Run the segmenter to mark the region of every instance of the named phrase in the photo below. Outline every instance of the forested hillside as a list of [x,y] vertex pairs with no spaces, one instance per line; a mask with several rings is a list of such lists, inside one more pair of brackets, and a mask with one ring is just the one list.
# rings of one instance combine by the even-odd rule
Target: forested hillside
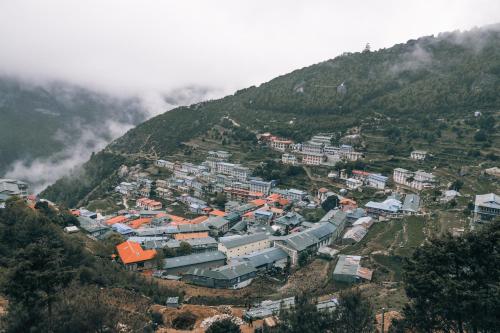
[[103,141],[107,143],[113,139],[113,134],[110,130],[109,122],[135,125],[146,119],[144,112],[138,100],[130,98],[124,99],[116,98],[63,82],[56,82],[41,84],[33,83],[10,77],[0,77],[0,177],[4,174],[12,163],[19,160],[29,163],[37,158],[45,158],[74,146],[81,140],[87,140],[84,145]]
[[[330,60],[286,74],[260,86],[244,89],[222,99],[179,108],[156,117],[138,126],[108,146],[106,152],[130,157],[148,154],[160,157],[168,156],[185,148],[182,143],[197,137],[203,138],[213,126],[223,124],[226,116],[239,125],[225,126],[244,137],[253,132],[268,131],[297,140],[304,140],[319,132],[336,132],[344,134],[350,129],[359,128],[368,143],[365,148],[366,155],[381,153],[398,156],[406,156],[411,148],[428,148],[443,162],[451,156],[458,163],[471,163],[471,157],[493,161],[498,154],[498,135],[495,129],[500,107],[500,30],[498,26],[464,32],[443,33],[438,36],[424,37],[385,49],[345,54]],[[68,187],[77,188],[82,181],[77,176],[59,181],[42,194],[50,199],[60,200]],[[72,203],[82,199],[83,192],[72,196]],[[101,170],[100,175],[111,175],[115,170]],[[474,119],[474,111],[481,111],[482,119]]]

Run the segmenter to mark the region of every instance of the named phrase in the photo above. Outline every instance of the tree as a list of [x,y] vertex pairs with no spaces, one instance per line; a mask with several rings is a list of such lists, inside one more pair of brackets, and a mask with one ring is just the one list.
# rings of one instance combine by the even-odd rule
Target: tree
[[363,296],[358,288],[341,292],[338,301],[338,305],[334,313],[335,321],[335,332],[356,333],[370,333],[374,331],[374,327],[375,315],[371,303]]
[[303,333],[324,332],[332,327],[333,323],[333,317],[328,313],[319,312],[314,302],[303,295],[300,295],[295,297],[295,308],[288,310],[282,310],[279,315],[280,321],[278,329],[278,333]]
[[460,237],[454,237],[448,234],[440,238],[435,238],[423,246],[418,248],[404,266],[404,276],[405,290],[411,302],[404,309],[405,320],[408,326],[424,332],[440,331],[445,332],[494,332],[500,325],[500,287],[500,271],[499,267],[500,257],[500,223],[493,223],[478,232],[472,232]]
[[241,331],[238,325],[233,322],[234,321],[229,318],[228,319],[224,319],[219,321],[214,322],[206,331],[206,333],[241,333]]
[[182,241],[181,243],[180,241],[179,247],[177,250],[177,255],[183,256],[181,255],[187,255],[192,253],[192,248],[190,244],[186,242]]
[[215,203],[219,208],[224,209],[225,205],[227,202],[227,198],[225,194],[221,192],[222,193],[217,193],[216,197],[215,198]]
[[327,197],[325,201],[322,204],[321,202],[321,207],[322,207],[324,211],[328,212],[333,209],[337,207],[339,204],[339,200],[337,196],[336,195],[332,195],[328,197]]

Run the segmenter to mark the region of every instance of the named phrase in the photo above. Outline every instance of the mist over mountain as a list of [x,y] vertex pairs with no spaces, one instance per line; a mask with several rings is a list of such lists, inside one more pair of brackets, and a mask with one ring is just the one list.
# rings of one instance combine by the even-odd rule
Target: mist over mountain
[[161,113],[180,105],[189,104],[206,98],[212,91],[208,88],[192,86],[174,90],[166,94],[150,93],[133,96],[115,96],[61,81],[39,82],[5,76],[0,78],[0,176],[25,180],[31,183],[35,191],[39,191],[87,160],[93,152],[99,151],[110,142],[138,124],[157,114]]

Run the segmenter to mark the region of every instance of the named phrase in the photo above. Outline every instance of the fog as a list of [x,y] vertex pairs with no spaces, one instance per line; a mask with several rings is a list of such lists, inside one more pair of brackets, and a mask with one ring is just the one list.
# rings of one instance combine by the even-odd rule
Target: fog
[[[445,31],[464,30],[500,22],[500,1],[457,1],[453,0],[421,1],[262,1],[159,1],[155,0],[135,1],[123,0],[105,1],[99,0],[77,1],[63,0],[29,1],[0,1],[0,75],[12,75],[39,84],[55,80],[59,80],[120,97],[139,97],[146,119],[174,107],[223,96],[250,85],[257,85],[293,70],[332,58],[344,52],[360,52],[369,42],[373,51],[412,39]],[[82,135],[78,143],[48,158],[37,159],[31,164],[24,161],[15,161],[6,176],[24,179],[34,183],[37,191],[88,159],[92,152],[103,148],[111,140],[123,134],[135,124],[131,122],[106,119],[102,121],[112,134],[105,138],[93,129],[81,123]],[[418,46],[391,69],[395,72],[416,69],[432,61],[430,55]],[[54,133],[62,137],[68,133]]]

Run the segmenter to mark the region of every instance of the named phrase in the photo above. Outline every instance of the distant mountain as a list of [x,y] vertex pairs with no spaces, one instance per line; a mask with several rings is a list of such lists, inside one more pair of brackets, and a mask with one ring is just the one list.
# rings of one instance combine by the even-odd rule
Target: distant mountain
[[[10,77],[0,77],[0,176],[25,179],[32,183],[36,189],[41,189],[66,174],[72,167],[80,165],[88,159],[91,153],[99,151],[115,138],[151,116],[151,111],[147,105],[150,101],[137,97],[122,98],[109,95],[64,82],[35,83]],[[198,100],[211,92],[208,88],[188,87],[173,91],[167,96],[154,96],[163,112],[178,105],[188,104]]]
[[[237,143],[253,132],[265,131],[302,141],[319,132],[338,132],[344,134],[357,128],[367,137],[366,154],[375,157],[381,152],[388,156],[393,155],[407,156],[408,150],[415,146],[432,150],[443,159],[456,159],[456,163],[470,163],[471,150],[482,150],[482,156],[498,154],[499,139],[495,125],[500,107],[500,30],[498,25],[466,32],[442,33],[436,37],[428,36],[372,52],[347,53],[330,60],[286,74],[261,85],[242,90],[221,99],[178,108],[144,122],[115,141],[85,164],[76,177],[66,177],[47,189],[43,194],[52,200],[75,204],[98,186],[102,189],[101,180],[114,175],[114,168],[128,158],[142,154],[164,157],[185,149],[183,143],[195,138],[209,137],[211,128],[217,125],[225,127],[228,133],[237,133],[230,139]],[[108,170],[101,170],[97,180],[90,171],[97,165],[108,165]],[[485,121],[479,121],[472,116],[478,109],[483,113]],[[68,188],[81,190],[79,195],[69,195]],[[240,126],[227,125],[226,118],[230,118]],[[486,135],[473,140],[473,136],[479,131]]]

